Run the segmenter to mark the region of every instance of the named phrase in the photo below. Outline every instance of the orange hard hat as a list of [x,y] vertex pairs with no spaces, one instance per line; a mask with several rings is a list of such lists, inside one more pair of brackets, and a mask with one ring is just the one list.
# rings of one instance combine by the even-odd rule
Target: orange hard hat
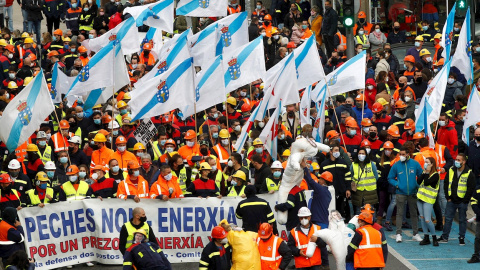
[[53,56],[59,55],[58,51],[54,50],[52,51],[51,51],[47,54],[47,58],[51,58]]
[[11,44],[7,44],[5,47],[7,50],[13,53],[15,52],[15,47]]
[[249,112],[251,110],[251,106],[247,103],[244,103],[241,107],[241,111],[244,112]]
[[414,56],[410,55],[407,55],[406,57],[405,55],[404,62],[409,62],[414,63],[416,62]]
[[130,161],[127,164],[127,169],[136,169],[140,168],[140,166],[137,161],[132,161],[134,160]]
[[373,217],[371,213],[366,212],[362,212],[358,217],[358,220],[362,220],[367,223],[370,224],[374,223],[373,222]]
[[57,35],[62,36],[63,35],[63,31],[60,29],[56,29],[53,33],[53,35]]
[[332,130],[328,132],[327,131],[326,138],[330,140],[331,139],[335,137],[336,137],[340,136],[338,132],[334,130]]
[[32,61],[36,61],[37,59],[36,55],[34,53],[30,53],[28,56]]
[[273,234],[273,230],[272,226],[268,223],[262,223],[259,228],[258,233],[259,237],[262,239],[267,239]]
[[394,125],[392,125],[387,129],[387,133],[392,136],[395,137],[400,137],[399,130],[398,126]]
[[108,114],[104,114],[106,115],[103,115],[101,119],[103,124],[107,124],[111,122],[112,121],[112,117]]
[[357,121],[356,120],[354,117],[350,116],[348,116],[345,120],[345,122],[347,122],[351,120]]
[[170,144],[174,145],[175,148],[176,146],[176,144],[174,140],[172,139],[168,139],[167,141],[166,139],[165,145]]
[[327,171],[323,172],[321,175],[320,173],[320,178],[324,179],[324,180],[329,182],[333,182],[333,177],[332,173],[328,172],[330,171]]
[[360,147],[371,147],[371,144],[369,140],[366,139],[362,141],[360,145]]
[[355,99],[357,101],[364,101],[365,100],[365,96],[362,94],[360,94],[356,96]]
[[381,103],[377,102],[375,102],[372,107],[372,112],[374,113],[378,113],[382,111],[383,109],[383,105]]
[[361,122],[361,125],[364,127],[368,127],[373,126],[373,125],[370,119],[368,118],[363,118]]
[[363,213],[367,213],[374,214],[375,212],[375,208],[369,204],[365,204],[365,205],[361,207],[361,212]]
[[126,145],[127,141],[124,136],[118,136],[116,139],[115,144],[121,144],[125,143]]
[[394,146],[392,142],[391,141],[387,141],[383,144],[383,148],[386,149],[394,149]]
[[424,138],[424,134],[422,132],[418,132],[414,134],[412,139],[414,140],[419,139],[420,139]]
[[60,123],[60,129],[66,129],[70,128],[70,125],[68,121],[66,120],[61,120]]
[[366,18],[366,13],[363,11],[359,11],[357,17],[360,18]]
[[407,106],[405,102],[401,100],[397,100],[395,103],[395,108],[398,109],[406,108]]
[[88,51],[86,48],[87,47],[81,46],[78,48],[78,52],[80,53],[84,53]]
[[296,48],[296,46],[294,42],[292,41],[290,42],[288,42],[287,45],[287,49],[290,48]]
[[79,168],[75,165],[70,165],[67,169],[66,175],[75,175],[75,174],[79,173]]
[[348,122],[347,120],[345,124],[346,126],[347,127],[354,128],[358,128],[358,125],[356,121],[354,120],[348,120]]
[[212,229],[212,235],[211,233],[212,238],[217,239],[222,239],[226,238],[228,233],[224,228],[220,226],[217,226]]
[[196,136],[195,131],[192,130],[188,130],[185,135],[184,138],[187,140],[194,139]]
[[6,173],[2,174],[0,176],[0,183],[12,183],[13,181],[10,177],[10,175]]
[[405,120],[404,129],[407,130],[411,130],[413,126],[414,128],[415,126],[415,122],[411,119],[409,118]]
[[268,20],[271,21],[272,19],[271,15],[270,14],[266,14],[264,17],[264,20]]
[[152,50],[152,45],[149,43],[145,43],[143,47],[143,50]]

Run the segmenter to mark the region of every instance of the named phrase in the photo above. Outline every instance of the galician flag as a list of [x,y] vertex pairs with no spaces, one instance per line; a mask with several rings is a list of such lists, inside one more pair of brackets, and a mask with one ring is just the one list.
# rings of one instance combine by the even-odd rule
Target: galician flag
[[181,15],[193,17],[223,17],[227,16],[228,1],[222,0],[180,0],[177,5],[176,12],[177,15]]

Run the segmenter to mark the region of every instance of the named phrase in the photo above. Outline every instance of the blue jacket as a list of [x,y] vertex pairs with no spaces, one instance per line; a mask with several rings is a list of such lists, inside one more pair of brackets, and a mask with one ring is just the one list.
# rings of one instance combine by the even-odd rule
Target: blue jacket
[[[363,111],[363,118],[367,118],[371,119],[373,117],[373,113],[368,107],[368,105],[365,101],[365,107]],[[360,126],[360,124],[362,120],[362,109],[357,107],[353,107],[354,112],[355,112],[357,122]]]
[[306,181],[310,190],[313,190],[313,195],[310,208],[312,213],[311,219],[312,223],[316,224],[321,223],[325,224],[329,224],[328,218],[329,216],[328,208],[332,197],[329,190],[327,186],[323,186],[315,182],[311,177],[310,172],[308,168],[304,168],[304,178]]
[[396,194],[407,195],[411,195],[417,192],[418,185],[416,179],[422,174],[423,170],[420,165],[416,160],[410,158],[404,162],[399,161],[394,164],[391,169],[388,176],[388,182],[396,188]]

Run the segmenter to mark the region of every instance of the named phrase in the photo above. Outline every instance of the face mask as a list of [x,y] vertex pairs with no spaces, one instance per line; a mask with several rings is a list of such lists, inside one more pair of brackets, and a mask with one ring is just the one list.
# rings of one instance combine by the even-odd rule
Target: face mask
[[266,36],[266,32],[261,32],[260,35],[264,37]]
[[428,30],[428,26],[422,26],[422,28],[424,31]]
[[86,176],[86,172],[79,172],[79,177],[81,178],[85,178]]
[[385,152],[384,152],[386,156],[390,156],[392,152],[391,150],[385,150]]
[[84,7],[83,11],[84,10],[86,12],[90,9],[88,7]]
[[459,32],[461,30],[458,28],[454,27],[454,30],[455,32]]
[[194,146],[195,142],[187,141],[186,143],[189,148],[190,146],[190,148]]
[[[280,36],[279,35],[275,35],[272,37],[276,40],[278,40]],[[288,52],[287,53],[288,55]]]
[[307,25],[302,25],[302,29],[305,29],[303,30],[307,29]]
[[120,146],[116,148],[120,151],[118,152],[124,152],[126,150],[126,146]]
[[358,157],[359,161],[363,161],[362,162],[365,160],[366,156],[367,155],[359,154]]
[[377,135],[376,132],[370,132],[369,134],[370,138],[373,138],[371,139],[376,138]]
[[93,173],[91,176],[91,177],[93,180],[97,180],[99,177],[100,176],[96,173]]
[[310,223],[308,219],[301,219],[301,221],[300,221],[303,226],[305,226],[309,224]]
[[228,239],[226,238],[223,239],[219,242],[222,244],[227,244],[228,243]]
[[356,135],[356,130],[355,129],[351,129],[349,132],[350,135],[352,136]]
[[216,139],[217,137],[218,139],[218,133],[214,133],[213,132],[212,137]]
[[275,178],[279,178],[281,175],[282,174],[281,171],[275,171],[273,174],[273,175]]
[[119,168],[118,164],[117,166],[113,166],[112,168],[112,172],[114,173],[118,173],[119,169]]
[[476,52],[480,52],[480,47],[476,47],[475,50]]
[[136,177],[138,177],[140,173],[139,170],[137,170],[133,172],[133,175]]
[[106,13],[103,12],[100,12],[99,15],[102,16]]
[[366,148],[367,155],[368,154],[370,154],[371,150],[370,148]]
[[363,50],[364,49],[359,49],[358,48],[357,53],[361,53]]
[[144,217],[140,217],[139,220],[139,221],[144,223],[145,222],[147,221],[147,217],[145,215]]
[[373,89],[373,85],[369,85],[368,87],[367,85],[368,90],[372,90]]
[[427,57],[426,60],[428,62],[432,62],[432,57]]
[[45,147],[46,145],[46,141],[39,141],[39,144],[41,147]]
[[39,188],[44,190],[45,189],[47,188],[48,184],[46,183],[44,184],[40,184]]
[[405,102],[407,102],[411,101],[411,97],[406,96],[405,98]]
[[240,96],[245,97],[247,96],[247,92],[240,91]]
[[339,158],[340,156],[340,152],[333,152],[332,154],[334,158]]
[[232,180],[231,183],[232,186],[237,186],[237,182],[234,180]]
[[364,127],[363,130],[365,134],[368,134],[369,132],[369,127]]
[[258,125],[260,128],[263,128],[265,124],[264,122],[259,122]]
[[400,27],[394,27],[395,32],[396,31],[399,31],[400,29]]
[[475,139],[480,142],[480,136],[476,136]]
[[11,52],[9,55],[8,53],[8,58],[11,58],[9,59],[13,58],[13,54]]
[[462,163],[458,161],[455,161],[454,164],[456,168],[461,168],[462,167]]
[[401,162],[405,162],[406,160],[406,156],[400,156],[400,160]]
[[54,177],[54,172],[52,171],[47,171],[47,177],[51,179]]
[[57,37],[55,36],[53,36],[52,40],[55,41],[57,41]]
[[280,140],[284,140],[285,139],[285,135],[283,134],[279,136],[279,138]]
[[420,47],[420,42],[416,41],[415,43],[415,47]]
[[229,144],[229,140],[228,139],[225,139],[221,140],[221,141],[223,145],[228,145]]
[[445,126],[446,124],[446,122],[444,121],[440,121],[438,122],[440,126]]
[[148,170],[150,168],[151,164],[147,162],[148,163],[143,163],[142,166],[145,170]]
[[361,36],[363,36],[363,33],[366,33],[363,31],[358,31],[358,34]]
[[382,31],[379,29],[375,29],[376,33],[380,33]]
[[121,111],[120,109],[120,114],[123,115],[125,115],[127,113],[127,109],[122,109]]
[[263,148],[255,148],[256,153],[260,153],[259,154],[263,152]]
[[69,178],[70,183],[71,182],[76,182],[78,177],[75,175],[71,176]]
[[94,119],[94,124],[98,125],[101,124],[101,119]]
[[236,125],[238,126],[235,126],[234,131],[239,132],[241,131],[241,129],[240,125]]
[[[9,77],[10,79],[14,79],[16,75],[14,74],[16,73],[9,73]],[[13,56],[13,55],[12,54],[12,56]]]
[[172,153],[174,150],[175,149],[171,147],[167,147],[166,150],[168,153]]
[[72,6],[73,9],[76,9],[78,5],[77,3],[73,3]]
[[77,114],[77,118],[83,119],[82,118],[84,117],[84,113],[82,112],[78,113]]
[[113,130],[112,132],[113,136],[118,136],[118,130]]
[[427,170],[429,164],[425,163],[424,164],[424,170]]
[[257,9],[261,9],[261,5],[257,5],[256,8]]
[[59,159],[62,164],[66,164],[68,161],[68,157],[62,157]]
[[448,78],[447,82],[448,80],[448,84],[453,84],[455,80],[452,78]]

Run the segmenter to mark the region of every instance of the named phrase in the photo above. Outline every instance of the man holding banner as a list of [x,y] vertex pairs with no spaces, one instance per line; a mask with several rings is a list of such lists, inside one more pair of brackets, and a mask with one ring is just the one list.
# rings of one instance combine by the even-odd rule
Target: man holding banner
[[149,224],[146,223],[147,219],[145,212],[143,208],[138,207],[133,209],[132,214],[132,218],[122,226],[120,233],[119,242],[119,249],[122,254],[125,254],[126,250],[132,246],[135,242],[135,238],[134,235],[137,230],[143,229],[147,238],[149,242],[157,243],[157,241],[153,231]]

